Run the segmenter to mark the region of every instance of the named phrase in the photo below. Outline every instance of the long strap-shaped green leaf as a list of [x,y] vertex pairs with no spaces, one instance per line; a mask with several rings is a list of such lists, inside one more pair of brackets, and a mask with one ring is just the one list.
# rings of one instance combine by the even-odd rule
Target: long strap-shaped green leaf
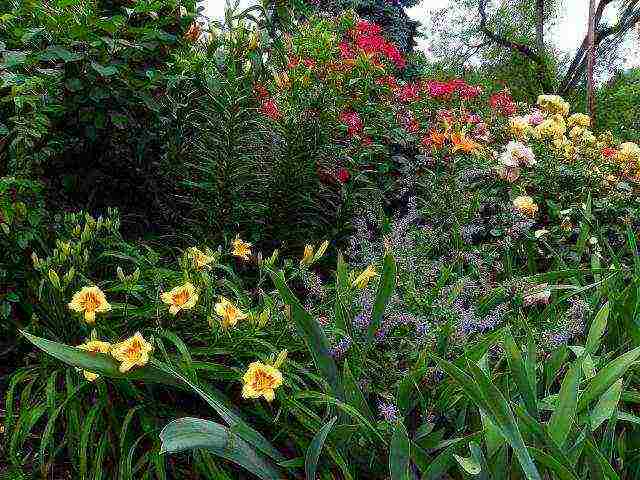
[[629,368],[640,358],[640,346],[634,349],[621,355],[610,362],[597,373],[594,377],[590,379],[585,389],[580,396],[577,407],[578,413],[582,412],[593,401],[598,398],[626,373]]
[[391,480],[409,480],[409,470],[411,454],[410,449],[410,441],[406,430],[402,422],[398,421],[392,436],[389,457],[389,468]]
[[514,416],[505,398],[500,391],[478,366],[474,364],[469,364],[468,367],[474,378],[492,416],[492,420],[500,430],[513,449],[524,472],[527,479],[532,480],[542,480],[540,475],[528,451],[520,432]]
[[392,254],[387,252],[383,261],[383,268],[381,278],[379,282],[375,301],[371,316],[370,322],[367,335],[367,343],[369,344],[373,341],[375,334],[380,328],[385,309],[390,298],[394,291],[396,279],[396,263]]
[[307,480],[316,480],[316,472],[319,458],[327,436],[338,418],[334,416],[330,421],[321,428],[312,440],[307,450],[305,457],[305,472]]
[[208,450],[220,457],[235,463],[263,480],[282,480],[282,474],[267,461],[248,444],[225,427],[215,422],[194,418],[185,417],[173,421],[164,427],[160,434],[160,438],[162,443],[160,453],[174,453],[201,448]]
[[291,307],[291,316],[304,340],[318,370],[332,388],[336,396],[342,399],[342,391],[335,362],[329,352],[330,346],[329,341],[324,332],[321,326],[313,316],[306,312],[296,297],[286,284],[283,274],[272,272],[271,277],[274,283],[285,303]]

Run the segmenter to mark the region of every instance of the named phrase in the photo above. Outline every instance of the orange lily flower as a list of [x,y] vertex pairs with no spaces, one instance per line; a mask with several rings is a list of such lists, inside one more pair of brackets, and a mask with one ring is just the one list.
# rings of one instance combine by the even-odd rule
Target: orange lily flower
[[449,135],[446,131],[444,132],[439,132],[436,130],[431,130],[430,134],[428,138],[429,143],[437,148],[442,148],[444,145]]
[[452,153],[457,153],[455,152],[461,151],[468,154],[476,151],[480,149],[480,145],[474,141],[468,138],[463,134],[452,134],[451,137],[452,145],[453,143]]

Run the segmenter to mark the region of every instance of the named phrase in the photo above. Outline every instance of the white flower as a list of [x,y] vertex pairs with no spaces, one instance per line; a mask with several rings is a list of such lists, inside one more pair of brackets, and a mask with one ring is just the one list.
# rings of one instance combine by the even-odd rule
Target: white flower
[[499,156],[499,162],[506,166],[510,167],[527,166],[536,164],[535,156],[533,152],[530,148],[519,142],[512,141],[507,144],[504,152]]

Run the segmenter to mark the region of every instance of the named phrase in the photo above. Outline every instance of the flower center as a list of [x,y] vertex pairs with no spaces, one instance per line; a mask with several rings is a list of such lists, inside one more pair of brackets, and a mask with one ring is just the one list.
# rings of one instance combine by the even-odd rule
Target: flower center
[[86,311],[89,312],[95,311],[99,306],[100,302],[96,295],[93,293],[87,293],[83,301],[83,306]]
[[126,352],[129,357],[135,357],[139,356],[141,352],[142,346],[140,342],[136,340],[135,339],[129,347],[128,347]]
[[174,304],[181,306],[187,302],[190,296],[188,291],[187,290],[183,290],[178,293],[174,295],[173,295],[172,299]]
[[273,384],[273,377],[265,372],[261,370],[256,372],[253,380],[252,385],[255,390],[260,391],[270,388]]

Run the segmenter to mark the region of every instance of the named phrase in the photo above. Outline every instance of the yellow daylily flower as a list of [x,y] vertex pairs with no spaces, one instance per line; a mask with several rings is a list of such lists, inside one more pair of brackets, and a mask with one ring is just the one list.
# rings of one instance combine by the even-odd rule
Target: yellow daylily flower
[[[76,348],[92,353],[99,353],[108,354],[113,346],[108,342],[96,340],[92,340],[85,343],[76,347]],[[89,371],[83,369],[83,374],[86,379],[91,382],[95,381],[99,376],[99,375]]]
[[119,369],[120,373],[125,373],[130,370],[135,366],[143,366],[147,364],[149,360],[149,355],[153,348],[150,343],[144,339],[140,332],[136,332],[134,336],[129,338],[124,341],[113,346],[111,350],[111,354],[117,361],[121,362]]
[[243,259],[248,260],[252,253],[251,248],[252,244],[241,240],[238,235],[232,242],[232,255]]
[[263,397],[270,403],[275,397],[275,389],[282,385],[283,381],[282,373],[274,366],[257,361],[250,364],[242,379],[244,384],[242,391],[243,398],[258,398]]
[[238,308],[234,304],[224,297],[221,297],[219,302],[215,304],[215,311],[217,315],[221,317],[222,326],[226,328],[230,326],[235,326],[239,320],[243,320],[249,316],[243,312]]
[[171,291],[162,293],[161,298],[163,302],[169,305],[169,312],[175,316],[180,310],[187,310],[193,308],[196,304],[199,297],[193,284],[188,282],[183,285],[175,287]]
[[200,250],[196,247],[191,247],[188,251],[188,255],[193,261],[197,269],[210,268],[210,264],[214,261],[214,257],[206,254]]
[[84,318],[87,323],[91,324],[95,323],[95,319],[96,313],[104,313],[111,310],[111,305],[107,302],[105,294],[97,287],[93,286],[89,287],[84,287],[73,295],[71,302],[68,304],[68,308],[74,311],[84,313]]
[[353,287],[357,287],[363,289],[367,286],[371,278],[377,277],[377,273],[373,265],[369,265],[361,274],[356,277],[352,284]]
[[619,149],[617,155],[618,160],[622,162],[626,162],[630,163],[634,161],[640,163],[640,146],[633,142],[627,142],[620,144]]
[[513,204],[516,209],[520,212],[528,216],[533,217],[537,214],[539,207],[534,203],[532,198],[528,196],[519,196],[513,200]]

